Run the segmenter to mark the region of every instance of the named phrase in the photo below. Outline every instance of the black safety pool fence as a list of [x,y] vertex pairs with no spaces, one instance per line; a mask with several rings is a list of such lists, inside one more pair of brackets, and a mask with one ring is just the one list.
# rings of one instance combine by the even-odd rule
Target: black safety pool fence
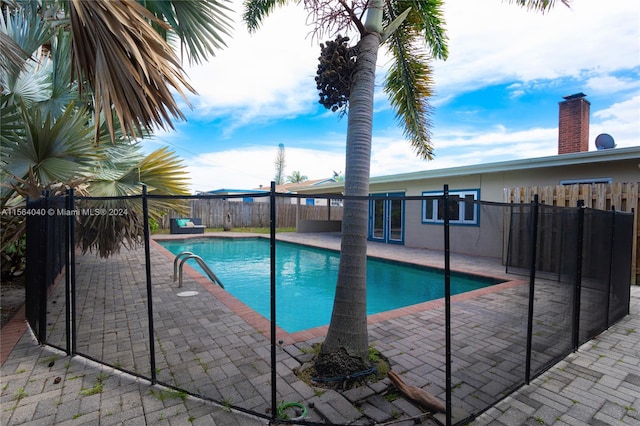
[[[389,337],[375,341],[378,349],[392,351],[394,342],[410,339],[420,366],[395,365],[411,380],[430,383],[428,391],[445,401],[446,414],[433,420],[446,425],[464,424],[540,374],[629,313],[633,214],[576,207],[556,207],[539,204],[536,198],[526,205],[485,202],[450,194],[446,185],[441,193],[418,196],[387,194],[358,198],[370,203],[369,240],[417,246],[440,252],[444,303],[416,311],[410,322],[421,339],[414,338],[411,329],[396,331],[384,321],[369,325],[371,334]],[[304,341],[286,346],[276,316],[276,237],[278,204],[300,203],[300,198],[338,205],[350,198],[332,194],[302,196],[276,193],[274,184],[269,191],[251,194],[252,203],[268,202],[271,216],[269,227],[270,312],[267,329],[228,308],[234,304],[227,292],[204,277],[190,277],[178,296],[197,293],[200,285],[213,287],[197,298],[177,297],[171,262],[149,237],[153,213],[172,204],[176,217],[191,218],[185,203],[180,211],[179,201],[224,199],[233,202],[242,201],[243,194],[173,197],[148,194],[145,186],[139,195],[124,197],[78,197],[71,191],[59,198],[48,195],[27,202],[27,262],[26,316],[38,341],[64,351],[70,356],[79,355],[158,384],[272,421],[293,422],[281,417],[283,402],[299,396],[300,379],[295,376],[293,364],[306,358]],[[504,283],[471,296],[451,294],[451,271],[463,271],[487,261]],[[107,258],[92,254],[96,239],[126,234],[143,250],[116,250]],[[296,424],[334,424],[328,417],[310,415],[295,420]],[[327,219],[304,224],[312,230],[333,229],[335,222],[328,213]],[[129,233],[136,223],[140,232]]]

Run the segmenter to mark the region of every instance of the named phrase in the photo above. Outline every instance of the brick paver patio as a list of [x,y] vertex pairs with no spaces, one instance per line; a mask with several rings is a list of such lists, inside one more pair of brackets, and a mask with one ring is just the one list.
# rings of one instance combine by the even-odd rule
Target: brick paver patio
[[[227,407],[253,411],[267,418],[271,406],[269,322],[188,267],[182,288],[172,281],[173,263],[168,252],[154,243],[151,247],[156,366],[157,381],[171,387],[150,386],[146,381],[55,350],[37,347],[27,333],[2,365],[2,418],[9,424],[48,424],[95,422],[114,425],[131,418],[132,422],[182,424],[185,419],[203,424],[265,424],[265,419],[245,415]],[[494,260],[456,256],[452,262],[452,268],[503,278],[509,282],[455,297],[452,307],[454,414],[460,420],[469,413],[480,412],[523,382],[528,285],[522,277],[505,274],[504,267]],[[554,379],[524,389],[505,399],[474,422],[480,424],[526,424],[545,420],[547,424],[578,424],[585,419],[611,418],[622,424],[640,424],[640,391],[639,361],[638,292],[634,290],[632,314],[615,327],[626,327],[601,349],[604,333],[585,355],[592,361],[585,364],[580,349],[542,376],[553,374]],[[129,250],[106,260],[90,255],[77,257],[77,353],[143,377],[150,377],[146,281],[144,271],[144,250]],[[277,351],[277,401],[301,401],[309,408],[306,420],[328,423],[382,423],[405,419],[404,424],[412,424],[417,416],[426,424],[434,423],[421,409],[403,398],[383,397],[394,388],[386,380],[342,393],[318,390],[303,383],[293,372],[311,357],[307,348],[321,340],[327,328],[321,328],[290,334],[278,329],[277,336],[282,342]],[[370,316],[370,343],[388,357],[394,370],[409,384],[420,386],[444,401],[444,308],[441,300]],[[548,348],[565,336],[566,310],[552,303],[563,290],[557,284],[538,280],[536,306],[550,310],[548,317],[555,320],[534,325],[534,367],[552,366],[562,351],[535,349]],[[441,253],[371,243],[370,255],[439,267],[443,266]],[[64,281],[55,290],[49,301],[48,343],[64,348],[66,343]],[[336,249],[340,240],[334,235],[279,234],[279,238]],[[171,386],[220,403],[215,405],[176,391]],[[591,355],[598,348],[605,354],[625,350],[605,364],[606,355]],[[179,297],[178,292],[197,291],[197,296]],[[613,395],[617,399],[596,403],[599,399]],[[594,390],[580,396],[582,385]],[[585,377],[569,379],[575,373]],[[603,370],[592,372],[593,365]]]

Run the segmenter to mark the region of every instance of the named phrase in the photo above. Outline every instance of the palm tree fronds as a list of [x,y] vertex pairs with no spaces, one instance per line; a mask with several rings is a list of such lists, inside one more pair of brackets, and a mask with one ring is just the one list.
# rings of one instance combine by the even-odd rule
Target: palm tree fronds
[[40,57],[39,62],[29,62],[25,63],[24,70],[19,73],[16,79],[13,80],[13,84],[7,87],[9,93],[13,98],[12,102],[17,102],[27,107],[32,107],[34,103],[39,103],[50,99],[52,92],[51,76],[52,62],[46,57]]
[[[70,0],[69,11],[71,26],[73,59],[75,71],[91,87],[94,98],[96,115],[104,114],[111,138],[115,140],[114,121],[111,114],[112,107],[125,135],[134,137],[157,126],[163,129],[173,128],[171,117],[185,119],[173,97],[170,88],[174,89],[187,101],[183,87],[195,94],[194,89],[189,85],[177,58],[166,42],[148,22],[168,28],[166,24],[160,21],[141,5],[132,0],[94,1]],[[99,127],[96,123],[96,141],[99,136]]]
[[246,24],[248,29],[251,33],[256,31],[266,16],[274,10],[278,6],[282,6],[286,4],[288,0],[246,0],[244,5],[245,10],[243,14],[243,19]]
[[159,27],[155,28],[165,37],[172,33],[176,34],[181,43],[181,52],[185,52],[190,63],[199,63],[214,55],[215,50],[226,46],[222,36],[230,36],[231,20],[226,14],[232,10],[226,5],[226,1],[214,1],[155,0],[144,2],[144,6],[159,19],[167,23],[171,28],[171,33]]
[[127,207],[123,204],[113,201],[93,202],[81,201],[76,204],[78,208],[96,212],[114,210],[125,212],[126,214],[111,215],[105,214],[86,215],[80,216],[76,224],[76,230],[77,242],[83,254],[96,251],[99,256],[105,258],[118,252],[123,245],[129,248],[133,248],[142,241],[144,225],[140,204],[140,200],[132,200],[131,207]]
[[[31,80],[30,74],[38,67],[34,62],[28,61],[32,54],[40,49],[42,45],[49,41],[53,33],[49,24],[34,13],[29,13],[29,9],[18,9],[11,11],[7,7],[0,18],[0,62],[1,66],[0,81],[0,93],[5,94],[14,93],[18,80]],[[32,67],[27,70],[27,63]]]
[[[528,10],[532,10],[539,11],[543,13],[549,10],[555,6],[556,0],[507,0],[512,4],[514,3],[519,6],[524,7]],[[567,7],[571,7],[571,0],[560,0],[562,4],[563,4]]]
[[396,113],[396,117],[403,128],[403,132],[419,157],[425,159],[433,159],[433,148],[431,144],[430,123],[431,108],[428,101],[432,94],[432,70],[428,62],[429,58],[424,49],[417,47],[419,43],[419,34],[406,31],[395,31],[389,39],[390,50],[395,59],[386,77],[384,90],[387,94]]
[[[25,131],[25,127],[22,114],[18,105],[8,102],[8,96],[2,96],[0,99],[0,124],[0,146],[4,148],[6,145],[19,143],[22,139]],[[6,166],[6,164],[2,164],[3,170]],[[0,154],[0,160],[4,159]]]
[[[82,200],[81,205],[89,209],[113,209],[127,213],[119,215],[80,216],[77,231],[79,245],[84,253],[95,250],[101,257],[106,257],[118,251],[121,246],[134,247],[142,241],[144,225],[140,198],[123,198],[141,194],[142,184],[147,185],[149,194],[158,195],[188,195],[188,179],[185,168],[178,156],[166,148],[160,148],[133,164],[125,160],[111,164],[117,167],[103,171],[90,181],[88,189],[92,196],[124,197],[117,200],[99,201]],[[185,213],[186,206],[182,199],[159,199],[151,200],[149,212],[152,218],[158,219],[169,209]],[[106,148],[111,151],[110,158],[119,158],[127,153],[132,158],[139,158],[139,144],[119,144]]]
[[50,51],[50,56],[52,64],[50,78],[51,88],[50,97],[37,105],[46,114],[50,114],[55,118],[60,116],[64,111],[67,105],[78,101],[77,83],[71,80],[71,63],[69,59],[71,56],[69,33],[60,28],[51,40]]
[[[420,28],[424,35],[427,47],[430,53],[433,58],[446,60],[448,56],[447,36],[445,30],[445,22],[443,14],[443,0],[425,0],[415,2],[410,13],[408,18],[416,28]],[[402,7],[406,6],[406,2],[397,3]]]
[[[22,70],[24,66],[24,63],[29,56],[29,54],[22,49],[13,39],[3,32],[0,32],[0,72],[6,75],[11,68]],[[2,91],[3,87],[0,87],[0,91]]]
[[[0,20],[0,32],[4,33],[29,56],[49,40],[54,33],[49,23],[37,14],[32,12],[28,7],[36,7],[32,5],[25,8],[18,8],[10,11],[9,8],[4,9],[4,14]],[[2,49],[9,49],[10,45],[2,47]]]
[[25,180],[33,173],[33,183],[42,187],[58,182],[66,182],[81,177],[96,155],[96,151],[90,142],[91,129],[87,126],[88,114],[70,104],[60,117],[53,119],[50,115],[44,116],[40,110],[36,109],[28,111],[23,108],[22,117],[26,125],[24,136],[20,141],[4,145],[0,155],[1,162],[7,166],[5,170],[9,176]]

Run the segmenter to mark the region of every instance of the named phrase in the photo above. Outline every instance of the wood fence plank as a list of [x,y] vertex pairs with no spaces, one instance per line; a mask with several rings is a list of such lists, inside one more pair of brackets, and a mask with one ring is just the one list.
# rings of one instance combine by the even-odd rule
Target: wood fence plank
[[[211,228],[223,228],[227,213],[231,214],[231,226],[236,227],[268,227],[270,222],[270,202],[255,202],[233,201],[215,198],[216,199],[198,199],[190,200],[189,217],[200,217],[204,225]],[[297,216],[302,220],[327,220],[328,212],[327,206],[298,205],[290,203],[290,199],[278,199],[276,210],[276,227],[296,227]],[[183,216],[171,211],[164,216],[159,224],[161,228],[165,229],[169,228],[169,218]],[[339,206],[331,206],[331,220],[341,220],[343,208]]]
[[601,210],[609,210],[607,206],[607,197],[608,193],[607,188],[608,186],[610,189],[610,185],[600,184],[596,184],[598,185],[593,185],[594,192],[592,196],[594,200],[593,204],[593,208]]
[[[634,212],[633,242],[632,253],[632,284],[640,283],[640,237],[639,233],[640,227],[640,182],[632,182],[628,183],[559,185],[554,187],[526,187],[504,188],[504,202],[527,203],[532,202],[534,194],[540,194],[540,202],[545,204],[563,207],[576,207],[579,200],[583,200],[586,207],[609,211],[613,205],[617,211]],[[548,248],[548,241],[546,240],[540,243],[546,252]],[[544,258],[542,262],[549,263],[549,259]]]
[[565,192],[566,186],[564,185],[559,185],[555,186],[555,205],[561,207],[565,207],[566,205],[566,190]]

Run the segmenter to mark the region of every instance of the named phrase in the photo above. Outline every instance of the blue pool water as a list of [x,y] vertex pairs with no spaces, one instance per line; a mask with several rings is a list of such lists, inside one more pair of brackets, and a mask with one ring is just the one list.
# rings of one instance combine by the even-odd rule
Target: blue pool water
[[[276,318],[278,325],[289,333],[329,324],[331,316],[339,263],[339,252],[278,241],[276,247],[276,301],[277,305]],[[187,250],[200,256],[225,286],[225,290],[265,317],[270,318],[270,246],[268,238],[204,238],[158,242],[175,255]],[[367,314],[378,313],[444,297],[444,274],[440,271],[422,267],[370,258],[367,264]],[[457,294],[497,284],[498,280],[451,274],[451,293]],[[188,260],[189,265],[201,271],[196,261]]]

